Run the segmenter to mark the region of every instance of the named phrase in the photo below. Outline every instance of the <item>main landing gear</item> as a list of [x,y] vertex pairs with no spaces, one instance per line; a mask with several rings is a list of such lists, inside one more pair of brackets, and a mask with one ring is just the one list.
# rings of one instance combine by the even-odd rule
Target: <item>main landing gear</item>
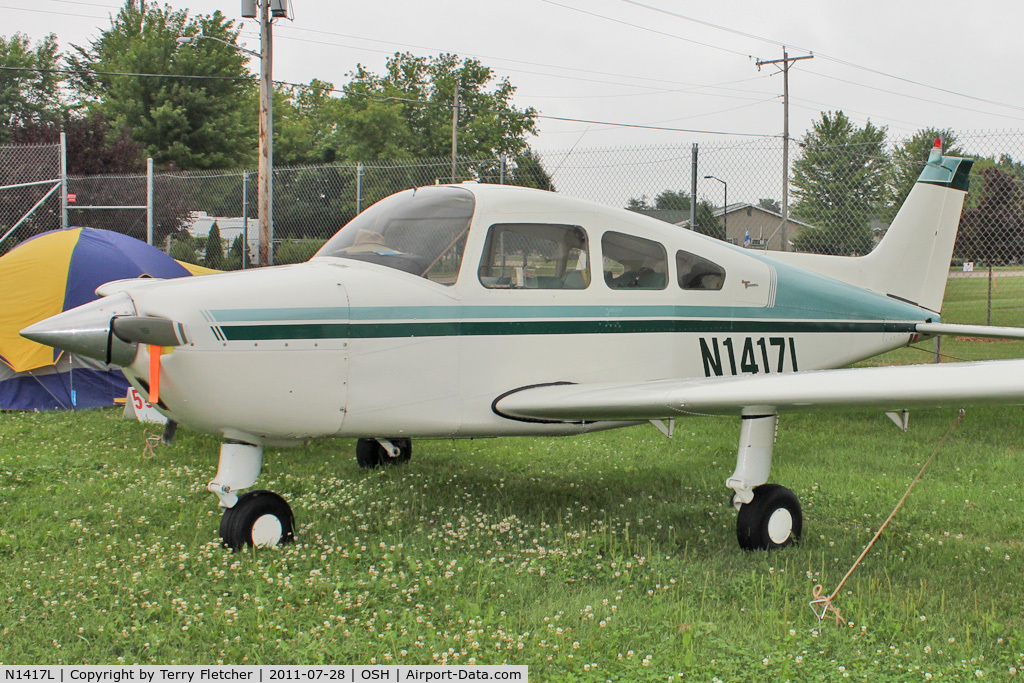
[[802,514],[800,504],[795,494],[783,486],[766,483],[770,470],[778,418],[777,414],[743,415],[736,470],[725,484],[734,491],[731,501],[738,511],[737,526],[737,537],[740,547],[746,550],[773,550],[798,542],[802,532]]
[[410,439],[358,439],[356,447],[356,455],[358,464],[361,468],[372,469],[386,465],[401,464],[406,462],[411,458],[412,446]]
[[235,492],[252,486],[258,477],[262,463],[262,446],[238,441],[225,441],[221,446],[217,475],[208,485],[208,490],[217,495],[224,511],[220,527],[220,533],[223,545],[236,551],[248,546],[269,547],[292,542],[294,538],[295,521],[290,506],[283,498],[273,492],[262,490],[250,491],[239,497]]

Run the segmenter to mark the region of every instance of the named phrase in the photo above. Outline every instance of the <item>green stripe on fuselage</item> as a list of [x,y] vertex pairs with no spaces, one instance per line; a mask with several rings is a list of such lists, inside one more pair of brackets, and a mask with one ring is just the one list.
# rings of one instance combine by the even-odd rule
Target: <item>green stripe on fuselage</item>
[[914,334],[916,321],[809,321],[751,320],[653,320],[619,319],[610,320],[484,321],[330,323],[295,323],[240,325],[221,327],[224,337],[230,341],[390,338],[456,336],[561,335],[574,334],[702,333],[757,333],[761,334],[826,333],[877,333]]

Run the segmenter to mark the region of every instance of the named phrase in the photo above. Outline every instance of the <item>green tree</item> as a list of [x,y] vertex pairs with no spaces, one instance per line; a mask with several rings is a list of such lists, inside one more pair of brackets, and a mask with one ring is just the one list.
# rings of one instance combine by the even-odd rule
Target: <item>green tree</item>
[[203,263],[205,267],[216,269],[222,268],[225,258],[223,244],[218,223],[215,220],[206,238]]
[[229,45],[212,40],[196,40],[194,44],[179,45],[175,40],[181,36],[208,36],[234,44],[239,33],[232,22],[219,12],[190,18],[187,12],[143,1],[127,0],[107,29],[87,47],[74,46],[75,53],[68,61],[79,73],[72,81],[80,96],[88,100],[90,109],[105,114],[115,132],[127,131],[158,164],[173,164],[183,169],[232,167],[255,159],[257,137],[254,80],[245,65],[247,58]]
[[792,215],[815,226],[804,230],[794,242],[799,251],[847,255],[866,253],[872,249],[874,241],[869,222],[885,207],[888,158],[884,150],[887,127],[878,127],[868,121],[863,128],[858,127],[841,111],[824,113],[804,136],[802,157],[794,163],[792,183],[796,200]]
[[630,198],[627,202],[625,209],[642,213],[656,210],[689,211],[691,203],[690,193],[683,191],[676,191],[666,189],[658,194],[652,203],[645,194],[637,198]]
[[990,265],[999,265],[1024,262],[1024,183],[1016,172],[994,165],[987,165],[978,175],[983,182],[975,204],[963,212],[958,235],[956,252],[959,257]]
[[[274,110],[274,147],[275,163],[281,166],[291,166],[334,162],[338,157],[336,129],[338,120],[342,114],[341,100],[335,96],[333,83],[312,79],[308,85],[279,87],[275,93]],[[342,154],[344,158],[362,159]]]
[[229,251],[220,267],[223,270],[237,270],[242,268],[242,264],[244,245],[243,235],[239,233],[233,241]]
[[776,213],[781,214],[781,205],[779,201],[772,198],[759,198],[757,206],[763,209]]
[[195,239],[188,231],[183,230],[175,234],[169,236],[169,245],[168,252],[170,256],[176,260],[192,264],[198,264],[200,259],[198,257],[197,243]]
[[328,111],[336,124],[332,142],[337,157],[365,161],[386,158],[442,158],[450,155],[452,136],[452,110],[455,92],[458,88],[460,108],[458,131],[459,155],[466,158],[507,156],[514,157],[526,151],[528,136],[536,133],[534,108],[518,109],[511,102],[515,89],[506,78],[496,82],[493,71],[477,60],[444,53],[435,57],[420,57],[407,53],[397,53],[387,61],[386,74],[378,75],[359,65],[344,89],[345,95]]
[[25,34],[16,33],[9,38],[0,37],[0,76],[0,142],[7,142],[16,128],[58,121],[63,117],[63,107],[60,100],[60,78],[56,72],[59,56],[56,37],[51,33],[33,47]]
[[555,191],[552,175],[548,173],[539,154],[528,146],[523,152],[507,160],[504,177],[502,179],[500,159],[495,159],[491,162],[482,162],[478,165],[477,174],[480,182],[495,183],[540,189],[548,191]]
[[[691,197],[689,193],[683,190],[676,191],[666,189],[658,194],[652,204],[646,195],[642,195],[638,198],[630,198],[625,205],[625,209],[657,217],[657,211],[689,212],[691,207]],[[695,231],[719,239],[725,239],[725,232],[721,219],[715,216],[716,208],[712,203],[706,200],[700,200],[697,205]]]
[[646,194],[642,194],[639,198],[633,197],[628,200],[625,208],[628,210],[640,213],[644,213],[653,210],[654,206],[649,202]]
[[690,193],[683,191],[677,191],[665,190],[656,196],[655,201],[655,208],[659,210],[666,210],[689,211],[691,204]]
[[941,140],[943,153],[950,156],[964,156],[965,154],[958,146],[957,136],[951,129],[923,128],[894,149],[891,156],[892,164],[889,193],[889,201],[882,216],[886,222],[891,222],[909,194],[925,165],[937,138]]
[[[132,140],[126,130],[116,135],[100,112],[87,115],[68,111],[62,121],[52,121],[15,127],[10,132],[10,142],[18,144],[58,144],[61,132],[66,132],[67,171],[71,175],[88,175],[121,174],[144,172],[146,164],[140,147]],[[100,205],[117,204],[117,200],[110,197],[94,203]]]

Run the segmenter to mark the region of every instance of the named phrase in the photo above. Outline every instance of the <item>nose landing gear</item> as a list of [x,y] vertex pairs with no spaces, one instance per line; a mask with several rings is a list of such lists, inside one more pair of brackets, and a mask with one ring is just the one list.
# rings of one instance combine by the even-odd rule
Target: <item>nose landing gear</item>
[[220,459],[216,476],[208,485],[208,489],[217,495],[224,510],[220,526],[220,535],[224,546],[236,551],[248,546],[269,547],[292,542],[294,538],[295,521],[290,506],[282,497],[270,491],[255,490],[238,497],[237,491],[253,485],[258,477],[262,463],[262,446],[238,441],[226,441],[221,444]]
[[796,495],[789,489],[779,485],[766,483],[770,470],[778,418],[777,414],[743,415],[736,469],[726,485],[734,491],[731,501],[738,511],[737,526],[737,541],[743,550],[774,550],[798,542],[802,533],[802,510]]

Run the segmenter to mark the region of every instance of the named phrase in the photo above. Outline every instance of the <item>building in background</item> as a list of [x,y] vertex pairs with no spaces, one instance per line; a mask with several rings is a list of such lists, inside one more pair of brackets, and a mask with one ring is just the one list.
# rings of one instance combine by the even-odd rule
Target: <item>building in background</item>
[[[748,203],[732,203],[724,209],[720,207],[715,210],[713,215],[720,223],[724,221],[726,225],[726,242],[751,248],[782,251],[781,230],[782,215],[769,209]],[[793,241],[806,229],[814,229],[811,225],[791,217],[788,220],[789,228],[788,233],[791,251]],[[689,229],[690,225],[689,218],[674,224]],[[749,245],[745,245],[745,239],[749,235]]]

